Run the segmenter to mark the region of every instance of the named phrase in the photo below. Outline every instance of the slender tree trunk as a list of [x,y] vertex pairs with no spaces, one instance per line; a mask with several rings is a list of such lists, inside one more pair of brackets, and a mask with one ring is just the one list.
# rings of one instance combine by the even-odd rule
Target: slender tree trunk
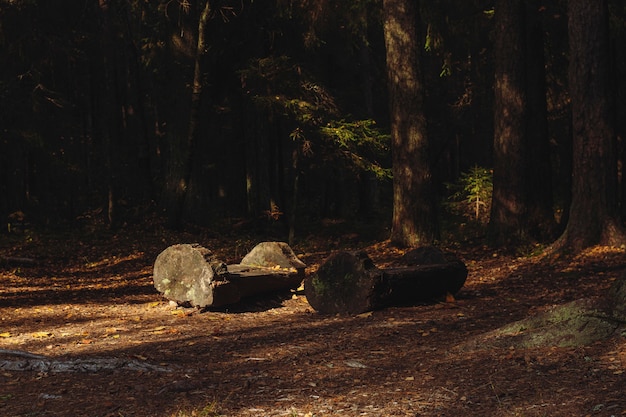
[[291,202],[289,212],[288,227],[289,225],[288,238],[288,245],[294,245],[295,239],[297,216],[299,185],[299,166],[300,152],[298,148],[299,143],[295,143],[292,153],[292,160],[293,180]]
[[618,169],[618,192],[617,199],[620,210],[619,214],[623,224],[626,224],[626,121],[624,116],[626,109],[623,104],[625,100],[624,93],[626,86],[624,79],[626,75],[626,67],[620,64],[626,62],[626,55],[623,50],[623,45],[624,35],[617,40],[613,39],[611,42],[611,52],[613,56],[611,68],[611,79],[614,86],[614,91],[616,107],[616,126]]
[[623,142],[626,141],[626,137],[622,136],[619,141],[618,146],[619,150],[618,154],[620,159],[618,176],[619,182],[619,196],[618,200],[621,208],[620,213],[622,220],[622,222],[626,222],[626,143]]
[[529,234],[534,238],[544,241],[551,241],[557,237],[557,226],[554,214],[552,182],[551,157],[548,130],[544,49],[544,31],[538,12],[540,6],[538,0],[528,0],[526,6],[526,36],[527,80],[526,87],[528,104],[527,109],[527,135],[529,158],[527,166],[528,189],[526,193],[528,200],[528,217],[527,221]]
[[5,152],[0,158],[0,227],[6,231],[7,223],[7,215],[17,211],[24,211],[28,215],[28,172],[29,170],[27,152],[28,152],[26,141],[21,137],[13,133],[3,136],[3,149]]
[[116,220],[116,205],[117,195],[116,178],[119,174],[118,169],[118,151],[115,141],[119,133],[119,116],[120,108],[115,91],[116,58],[115,54],[113,33],[111,28],[110,5],[108,0],[97,0],[101,19],[100,35],[102,78],[98,93],[99,101],[99,109],[95,115],[99,124],[97,132],[102,142],[104,157],[105,180],[106,190],[106,215],[109,228],[115,227]]
[[368,10],[364,7],[360,7],[358,10],[360,20],[362,23],[358,26],[357,41],[358,43],[359,59],[362,71],[361,72],[361,82],[363,97],[364,110],[367,117],[373,117],[374,111],[374,103],[372,66],[370,54],[370,49],[367,35]]
[[426,121],[424,115],[424,89],[421,71],[419,33],[418,29],[419,15],[419,2],[412,0],[384,0],[384,32],[386,49],[392,144],[393,198],[393,213],[391,237],[392,242],[401,246],[417,246],[431,243],[437,237],[437,224],[432,179]]
[[525,233],[525,218],[527,214],[526,195],[527,150],[526,143],[527,100],[526,93],[524,18],[524,0],[497,0],[495,8],[495,45],[494,160],[493,195],[490,222],[490,233],[494,241],[500,243],[520,237]]
[[197,44],[195,54],[194,71],[192,83],[191,102],[188,128],[186,140],[181,142],[180,156],[179,177],[177,183],[173,185],[175,187],[173,191],[173,200],[168,213],[168,225],[173,228],[178,228],[182,225],[185,203],[189,188],[192,175],[195,145],[198,139],[199,125],[200,124],[199,113],[204,84],[203,68],[204,58],[206,54],[206,28],[210,13],[210,2],[205,0],[200,16],[198,24]]
[[273,117],[269,114],[255,106],[250,99],[245,98],[244,113],[241,117],[246,123],[245,129],[246,141],[245,153],[246,173],[246,190],[247,212],[248,216],[252,218],[258,218],[270,205],[270,174],[268,164],[269,159],[268,128],[268,124],[272,123]]
[[127,107],[128,121],[126,126],[128,138],[132,137],[131,141],[134,145],[134,160],[137,166],[134,171],[137,178],[134,185],[133,191],[144,203],[155,198],[153,179],[153,173],[151,157],[151,144],[153,137],[150,133],[150,126],[146,112],[146,99],[147,95],[145,89],[146,82],[141,78],[147,75],[142,70],[140,63],[140,53],[136,42],[142,37],[141,29],[133,30],[133,11],[130,6],[126,11],[127,42],[126,50],[128,54],[127,60],[127,91],[128,99]]
[[[363,23],[359,26],[358,38],[359,58],[361,66],[361,90],[363,94],[363,104],[366,118],[374,118],[374,89],[373,80],[374,78],[371,53],[367,30],[368,12],[366,8],[360,8],[360,18]],[[373,214],[375,208],[378,204],[377,198],[378,192],[378,181],[375,175],[370,172],[362,172],[359,177],[359,214],[366,216]]]
[[570,53],[569,74],[569,86],[572,103],[573,151],[572,201],[568,223],[563,234],[552,247],[552,251],[578,251],[597,244],[620,245],[626,241],[626,236],[619,219],[617,204],[617,181],[616,140],[612,115],[612,98],[609,71],[608,5],[606,0],[589,1],[585,0],[570,0],[568,9]]

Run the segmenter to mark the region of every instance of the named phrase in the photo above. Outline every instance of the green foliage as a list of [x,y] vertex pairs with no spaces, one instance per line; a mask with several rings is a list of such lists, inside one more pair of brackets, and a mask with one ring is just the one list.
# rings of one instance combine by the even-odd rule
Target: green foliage
[[380,131],[373,120],[359,120],[355,121],[335,120],[320,128],[320,131],[323,137],[334,142],[348,159],[357,167],[363,170],[372,172],[380,179],[387,179],[391,178],[391,169],[383,167],[378,161],[378,158],[384,158],[389,152],[389,148],[390,136]]
[[389,158],[389,148],[390,136],[378,128],[374,120],[350,120],[339,117],[341,113],[332,94],[300,66],[288,57],[280,56],[253,60],[248,67],[240,72],[253,102],[258,109],[267,113],[270,120],[281,116],[289,125],[294,126],[289,136],[292,140],[299,143],[303,155],[317,158],[318,163],[341,163],[354,171],[368,171],[374,173],[378,179],[390,179],[391,171],[386,162]]
[[445,206],[453,213],[461,215],[469,220],[484,224],[488,224],[491,207],[491,202],[493,186],[493,174],[491,170],[474,165],[468,172],[463,173],[455,184],[445,184],[451,193]]
[[517,255],[520,257],[524,257],[529,258],[541,255],[546,249],[546,245],[540,243],[534,242],[528,242],[528,243],[520,245],[516,250]]
[[433,52],[435,50],[441,49],[443,46],[443,40],[440,33],[434,28],[432,23],[427,24],[427,29],[425,38],[424,47],[425,51],[429,52]]
[[337,112],[337,107],[331,94],[327,92],[325,88],[309,78],[304,72],[303,68],[286,56],[272,56],[252,60],[248,67],[238,72],[252,101],[259,109],[269,113],[269,117],[282,116],[292,119],[304,127],[318,126]]

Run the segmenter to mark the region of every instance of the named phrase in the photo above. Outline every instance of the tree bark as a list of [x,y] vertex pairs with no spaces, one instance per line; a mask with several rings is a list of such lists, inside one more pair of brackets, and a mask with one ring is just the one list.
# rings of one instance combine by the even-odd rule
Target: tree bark
[[589,2],[584,0],[569,0],[568,27],[570,47],[569,78],[569,87],[572,104],[573,148],[572,201],[567,225],[563,234],[551,248],[552,252],[563,251],[578,252],[587,247],[599,244],[606,245],[622,245],[626,239],[626,235],[619,219],[617,203],[617,165],[616,156],[617,144],[614,130],[613,107],[609,71],[608,5],[606,0]]
[[423,244],[429,244],[437,237],[438,233],[426,123],[424,112],[424,88],[421,71],[418,22],[419,22],[419,2],[414,0],[384,0],[384,33],[386,49],[392,144],[393,200],[393,211],[391,239],[396,245],[413,247]]
[[498,243],[514,240],[524,235],[527,210],[526,180],[527,166],[526,130],[527,112],[524,16],[524,0],[497,0],[495,7],[495,50],[494,153],[494,166],[492,208],[489,227],[492,239]]

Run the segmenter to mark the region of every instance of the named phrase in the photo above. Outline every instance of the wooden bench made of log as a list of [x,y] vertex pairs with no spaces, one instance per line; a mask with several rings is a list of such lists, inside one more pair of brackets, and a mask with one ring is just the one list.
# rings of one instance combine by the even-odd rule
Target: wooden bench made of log
[[445,253],[434,247],[423,247],[407,252],[401,260],[402,267],[383,269],[377,268],[365,252],[340,252],[330,256],[315,273],[305,279],[305,294],[310,305],[316,310],[323,313],[332,313],[357,314],[394,305],[409,305],[421,301],[433,300],[450,294],[454,295],[462,288],[467,277],[467,269],[464,263],[454,255]]
[[288,245],[282,242],[262,242],[243,258],[240,264],[227,265],[215,257],[210,250],[198,244],[178,244],[169,247],[159,254],[155,262],[153,273],[154,286],[164,297],[181,305],[189,305],[200,308],[222,306],[239,302],[243,297],[298,288],[302,282],[306,265],[299,260]]

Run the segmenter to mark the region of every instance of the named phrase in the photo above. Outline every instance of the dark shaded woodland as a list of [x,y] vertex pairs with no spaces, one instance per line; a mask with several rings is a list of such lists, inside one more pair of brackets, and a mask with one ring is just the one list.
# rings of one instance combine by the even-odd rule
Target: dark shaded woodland
[[[605,9],[591,12],[575,1],[422,1],[415,10],[406,11],[407,1],[317,1],[169,1],[99,0],[70,1],[0,0],[0,217],[15,229],[21,221],[42,227],[84,227],[95,223],[114,228],[155,216],[175,228],[186,226],[242,228],[291,240],[304,238],[323,218],[381,225],[387,239],[395,206],[419,212],[424,196],[405,188],[401,199],[393,182],[417,173],[428,180],[428,223],[437,222],[415,239],[397,239],[412,244],[468,233],[467,225],[485,226],[491,217],[489,233],[497,243],[527,239],[551,243],[566,229],[572,202],[572,179],[594,175],[574,168],[587,160],[605,167],[599,181],[603,196],[588,195],[588,211],[601,204],[608,226],[599,226],[597,242],[606,242],[606,227],[620,229],[625,216],[623,169],[626,110],[625,77],[626,6],[619,1],[597,2]],[[420,164],[395,142],[401,130],[394,124],[412,115],[422,121]],[[592,62],[573,68],[572,56],[590,56],[569,36],[596,28],[602,41]],[[606,85],[587,92],[571,88],[572,79],[584,82],[586,67],[600,62]],[[391,85],[389,74],[407,75],[404,56],[410,58],[417,94]],[[418,22],[407,39],[391,22],[400,22],[411,12]],[[602,113],[589,116],[585,108],[572,111],[573,91]],[[597,140],[584,135],[603,124],[602,147],[584,147]],[[575,155],[577,148],[598,149],[602,157]],[[394,231],[408,225],[407,218],[393,216]],[[400,38],[412,54],[391,49]],[[598,16],[595,21],[571,16]]]

